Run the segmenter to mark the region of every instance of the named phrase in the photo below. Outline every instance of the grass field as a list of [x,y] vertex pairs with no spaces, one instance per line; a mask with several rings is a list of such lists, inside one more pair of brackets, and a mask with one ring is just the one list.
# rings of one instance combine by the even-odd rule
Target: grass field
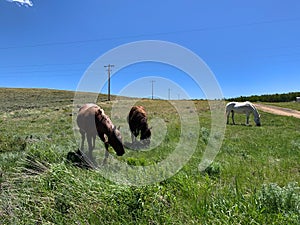
[[300,103],[298,102],[283,102],[279,103],[267,103],[270,105],[282,107],[296,110],[300,111]]
[[[67,152],[77,150],[79,141],[75,138],[72,122],[73,98],[75,93],[62,91],[37,89],[0,89],[0,224],[151,224],[300,224],[300,120],[292,117],[277,116],[261,112],[262,126],[227,125],[225,136],[221,149],[214,162],[203,172],[199,172],[198,167],[208,140],[210,129],[210,111],[206,101],[194,101],[201,127],[198,144],[193,155],[180,171],[170,178],[150,185],[138,186],[129,186],[117,184],[105,178],[97,171],[77,168],[66,161]],[[165,123],[166,134],[161,143],[150,151],[135,151],[126,149],[126,154],[117,160],[133,166],[153,165],[164,159],[169,155],[179,139],[180,121],[172,105],[165,101],[143,99],[136,103],[145,105],[150,118],[161,118]],[[97,139],[94,155],[99,158],[103,156],[104,145]],[[102,101],[106,96],[100,96],[98,104],[109,114],[112,103]],[[158,140],[161,135],[159,127],[151,123],[154,140]],[[125,141],[130,141],[128,128],[123,126],[121,130],[125,137]],[[237,114],[236,124],[245,123],[245,117]],[[286,107],[299,109],[299,103],[289,103]],[[250,123],[254,124],[252,116]]]

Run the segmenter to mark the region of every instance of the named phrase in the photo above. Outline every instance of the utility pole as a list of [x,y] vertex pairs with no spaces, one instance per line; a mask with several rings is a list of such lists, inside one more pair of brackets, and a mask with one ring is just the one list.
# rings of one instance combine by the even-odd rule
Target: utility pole
[[171,89],[169,87],[168,92],[168,100],[170,100],[170,95]]
[[155,80],[151,80],[152,86],[152,101],[154,98],[154,84]]
[[108,64],[108,65],[103,67],[107,68],[108,74],[108,101],[110,101],[110,78],[111,68],[115,66],[114,65]]

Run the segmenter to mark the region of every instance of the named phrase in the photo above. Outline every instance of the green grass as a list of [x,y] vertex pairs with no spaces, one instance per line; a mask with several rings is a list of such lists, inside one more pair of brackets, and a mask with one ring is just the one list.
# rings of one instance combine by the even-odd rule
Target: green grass
[[281,102],[279,103],[264,103],[266,104],[275,106],[287,108],[296,110],[300,111],[300,103],[298,102]]
[[[75,138],[72,125],[72,99],[75,93],[52,90],[29,89],[0,89],[0,224],[300,224],[300,192],[299,188],[300,176],[300,120],[292,117],[277,116],[261,112],[262,127],[238,125],[228,125],[222,147],[214,162],[203,172],[197,170],[207,143],[210,130],[210,114],[207,101],[195,101],[201,127],[197,148],[191,159],[180,171],[170,178],[154,184],[141,186],[127,186],[114,183],[106,179],[98,171],[76,168],[66,161],[67,152],[77,150],[79,141]],[[162,142],[151,151],[134,151],[126,149],[126,154],[117,159],[132,166],[153,165],[170,155],[179,138],[180,122],[177,114],[168,102],[155,100],[139,100],[147,109],[150,118],[162,118],[166,125],[167,132]],[[104,145],[97,139],[94,155],[100,159],[103,155]],[[106,96],[101,96],[98,103],[109,113],[111,104],[100,100]],[[130,141],[128,127],[121,128],[126,141]],[[237,115],[236,124],[245,123],[245,116]],[[153,135],[159,135],[154,125]],[[252,116],[250,123],[254,124]]]

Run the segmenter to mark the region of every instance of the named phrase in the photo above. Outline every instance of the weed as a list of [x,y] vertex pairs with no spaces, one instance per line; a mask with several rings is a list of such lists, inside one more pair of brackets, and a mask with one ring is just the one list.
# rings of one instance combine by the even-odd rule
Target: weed
[[220,163],[216,162],[212,162],[203,172],[203,173],[208,175],[209,177],[214,178],[219,178],[221,174],[221,167]]
[[202,141],[206,144],[208,143],[209,135],[210,135],[210,131],[205,127],[201,127],[201,137]]
[[147,162],[146,161],[144,158],[136,158],[130,157],[128,158],[127,159],[127,164],[133,166],[145,166]]
[[25,139],[17,135],[13,136],[5,135],[6,134],[0,136],[0,153],[4,152],[23,151],[27,148],[26,147],[27,144]]
[[287,186],[281,187],[276,183],[272,183],[263,185],[261,190],[258,193],[258,206],[259,210],[263,211],[266,213],[288,213],[290,212],[297,213],[300,220],[300,188],[297,182],[289,183],[288,182]]

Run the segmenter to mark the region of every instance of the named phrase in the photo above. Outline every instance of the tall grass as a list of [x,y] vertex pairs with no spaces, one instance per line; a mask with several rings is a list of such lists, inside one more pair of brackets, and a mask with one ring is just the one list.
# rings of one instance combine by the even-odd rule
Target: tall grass
[[[197,170],[207,143],[210,130],[210,113],[206,102],[195,101],[201,126],[197,149],[189,162],[175,175],[163,181],[143,186],[127,186],[114,183],[103,177],[99,171],[79,168],[66,161],[67,152],[78,149],[78,142],[74,137],[70,113],[72,109],[69,92],[62,92],[19,90],[18,96],[31,95],[28,103],[32,108],[17,107],[18,100],[14,102],[14,106],[7,105],[1,112],[0,159],[0,224],[300,224],[300,192],[299,188],[300,176],[299,157],[300,121],[298,119],[262,113],[262,127],[238,125],[228,125],[222,147],[214,162],[203,172]],[[153,165],[168,156],[178,139],[180,124],[171,108],[163,109],[156,104],[169,105],[164,102],[141,100],[141,104],[145,105],[149,112],[149,117],[159,117],[166,121],[167,134],[162,143],[151,151],[133,151],[126,148],[126,154],[118,160],[133,166]],[[102,157],[104,145],[97,139],[97,148],[94,153],[94,157]],[[1,89],[0,101],[7,103],[7,96],[12,96]],[[236,122],[241,125],[245,120],[244,116],[237,115]],[[109,112],[110,103],[105,103],[106,111]],[[19,99],[24,106],[26,99]],[[42,99],[39,107],[39,100],[31,101],[33,99]],[[60,103],[59,99],[67,99]]]

